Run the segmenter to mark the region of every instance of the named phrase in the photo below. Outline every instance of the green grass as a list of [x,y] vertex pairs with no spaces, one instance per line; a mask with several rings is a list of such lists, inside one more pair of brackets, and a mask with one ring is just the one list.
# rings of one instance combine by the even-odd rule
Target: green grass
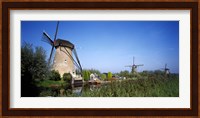
[[41,87],[45,87],[56,86],[63,86],[67,84],[66,82],[61,80],[59,81],[47,80],[43,80],[45,81],[41,81],[37,83],[37,86]]
[[[61,96],[70,97],[178,97],[179,95],[179,80],[178,75],[174,75],[169,78],[164,76],[158,75],[154,75],[152,76],[147,76],[131,78],[126,80],[118,81],[114,81],[108,84],[102,85],[100,86],[102,87],[97,88],[92,91],[90,90],[89,86],[84,86],[83,90],[81,94],[82,95],[73,94],[70,88],[66,88],[67,84],[62,81],[58,81],[46,80],[42,82],[41,82],[37,85],[43,88],[41,90],[40,96],[56,96],[54,97],[60,96],[60,89],[64,90],[64,95]],[[59,87],[54,87],[57,86]]]
[[179,95],[179,80],[178,78],[168,79],[161,79],[149,78],[147,79],[142,79],[132,80],[132,79],[121,81],[122,82],[117,81],[102,87],[93,91],[83,91],[82,95],[80,96],[85,97],[178,97]]

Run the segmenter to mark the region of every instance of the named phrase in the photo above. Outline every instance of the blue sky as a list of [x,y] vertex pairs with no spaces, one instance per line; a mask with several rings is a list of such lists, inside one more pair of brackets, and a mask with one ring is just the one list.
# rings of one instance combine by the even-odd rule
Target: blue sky
[[[135,64],[144,64],[144,66],[138,68],[138,71],[149,70],[157,70],[164,67],[165,63],[166,63],[171,72],[178,73],[179,71],[179,21],[60,21],[57,38],[65,39],[73,43],[77,51],[83,69],[97,69],[102,72],[106,72],[110,71],[114,73],[124,70],[130,71],[132,69],[124,66],[132,64],[133,56],[135,57]],[[45,49],[47,53],[48,58],[50,54],[51,46],[45,42],[41,41],[43,31],[47,32],[53,40],[56,28],[57,21],[21,21],[21,43],[25,42],[33,44],[33,46],[41,46]]]

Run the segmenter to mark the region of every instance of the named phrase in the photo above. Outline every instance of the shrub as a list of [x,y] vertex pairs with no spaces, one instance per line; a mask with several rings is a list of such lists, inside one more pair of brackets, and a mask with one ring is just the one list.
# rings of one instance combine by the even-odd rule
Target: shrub
[[104,80],[106,79],[106,75],[105,74],[101,74],[101,79]]
[[129,73],[126,69],[125,71],[121,71],[119,74],[119,76],[129,78]]
[[85,81],[88,81],[90,77],[90,72],[87,70],[83,70],[83,77]]
[[63,80],[69,83],[70,83],[72,79],[72,75],[69,73],[64,73],[63,76]]
[[111,79],[112,77],[112,73],[110,72],[108,72],[108,79]]
[[100,75],[101,74],[99,70],[93,69],[91,69],[87,70],[91,73],[97,73],[95,74]]
[[52,80],[57,81],[61,80],[61,77],[58,71],[53,70],[50,72],[50,76],[49,79]]

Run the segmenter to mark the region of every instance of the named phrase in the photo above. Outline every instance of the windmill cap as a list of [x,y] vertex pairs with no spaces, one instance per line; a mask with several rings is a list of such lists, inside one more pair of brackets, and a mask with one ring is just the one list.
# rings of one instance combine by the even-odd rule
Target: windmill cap
[[74,44],[73,44],[70,42],[66,40],[61,39],[57,39],[55,42],[55,44],[54,44],[56,48],[60,46],[67,47],[69,48],[74,49]]

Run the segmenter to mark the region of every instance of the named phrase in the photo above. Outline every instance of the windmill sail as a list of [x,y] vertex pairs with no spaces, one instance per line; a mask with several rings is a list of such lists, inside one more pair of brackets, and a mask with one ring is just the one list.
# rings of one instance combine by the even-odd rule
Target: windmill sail
[[55,45],[54,47],[54,43],[56,40],[58,30],[59,22],[58,20],[56,30],[53,43],[52,48],[51,50],[49,59],[48,64],[50,64],[52,56],[54,49]]
[[54,38],[54,42],[55,42],[57,35],[59,23],[59,22],[58,20],[56,30]]
[[82,68],[80,62],[80,61],[77,54],[76,49],[74,47],[74,52],[75,56],[80,68],[80,69],[82,73]]
[[76,67],[82,71],[82,70],[78,63],[77,63],[73,57],[66,48],[65,49],[64,47],[65,51],[62,51],[67,55],[68,55],[71,60],[72,60]]
[[43,41],[51,45],[52,47],[53,43],[53,42],[47,33],[44,31],[42,37],[42,41]]
[[144,66],[144,64],[140,64],[138,65],[134,65],[137,66]]

